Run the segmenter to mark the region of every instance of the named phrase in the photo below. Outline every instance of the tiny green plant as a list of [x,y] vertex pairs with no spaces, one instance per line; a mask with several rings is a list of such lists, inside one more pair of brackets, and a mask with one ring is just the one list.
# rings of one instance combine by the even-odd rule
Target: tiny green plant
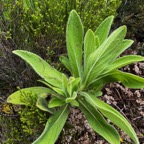
[[[28,103],[27,98],[30,96],[36,98],[36,106],[42,110],[48,112],[52,114],[48,119],[44,130],[40,136],[32,144],[54,144],[63,128],[69,114],[69,107],[78,107],[82,111],[89,123],[92,129],[99,134],[111,144],[120,144],[120,137],[118,133],[114,127],[107,122],[106,118],[116,125],[122,130],[137,144],[139,144],[139,141],[135,132],[128,120],[123,116],[116,110],[109,105],[105,103],[97,97],[102,95],[101,91],[105,84],[112,82],[120,82],[127,87],[132,88],[144,88],[144,78],[125,72],[118,70],[120,68],[133,62],[144,61],[144,57],[136,55],[131,55],[120,57],[119,56],[122,52],[132,45],[133,41],[132,40],[124,39],[126,34],[126,26],[122,26],[118,28],[110,34],[110,30],[113,20],[113,16],[110,16],[104,20],[96,30],[94,33],[90,28],[84,36],[84,29],[80,18],[76,11],[72,10],[69,16],[66,31],[66,41],[67,47],[68,57],[61,56],[60,60],[71,73],[70,77],[67,75],[58,71],[41,58],[35,54],[30,52],[21,50],[16,50],[12,52],[19,56],[29,64],[42,79],[43,80],[38,80],[48,87],[33,87],[21,89],[12,94],[8,97],[7,102],[15,104],[27,105]],[[25,93],[25,99],[21,96]],[[26,96],[27,92],[29,96]]]

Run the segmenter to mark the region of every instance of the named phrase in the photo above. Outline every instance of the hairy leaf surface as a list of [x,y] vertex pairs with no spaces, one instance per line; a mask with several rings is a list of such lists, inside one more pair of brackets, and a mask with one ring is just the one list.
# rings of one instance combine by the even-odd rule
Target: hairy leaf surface
[[61,85],[62,79],[62,74],[58,71],[52,67],[45,61],[42,58],[35,54],[27,51],[20,50],[16,50],[14,51],[13,52],[13,53],[19,56],[24,60],[34,69],[36,73],[40,76],[46,81],[52,85],[56,87],[60,88],[63,86]]
[[66,40],[68,55],[70,66],[72,70],[72,74],[76,77],[81,77],[82,67],[82,52],[83,36],[83,26],[80,18],[78,14],[77,14],[75,10],[72,10],[69,16],[69,17],[66,30]]
[[114,18],[114,16],[110,16],[106,18],[99,26],[96,30],[95,33],[95,35],[99,37],[99,41],[101,45],[106,39],[107,38],[110,31],[111,26]]
[[89,55],[93,53],[95,49],[95,42],[96,44],[95,40],[95,36],[92,30],[89,29],[86,34],[84,40],[84,62],[86,62],[86,61],[89,56]]
[[37,140],[32,143],[34,144],[54,144],[63,128],[69,113],[67,104],[66,106],[62,108],[48,119],[47,123],[43,132]]
[[119,58],[116,60],[109,66],[108,67],[105,71],[107,72],[112,71],[127,65],[135,62],[144,61],[144,57],[135,55],[127,55],[129,56],[124,56]]
[[80,108],[82,112],[83,112],[91,127],[99,134],[106,139],[109,143],[114,144],[120,144],[120,139],[118,134],[114,127],[109,124],[108,123],[103,117],[98,110],[93,107],[92,107],[87,103],[84,101],[80,101]]
[[136,75],[125,72],[117,71],[115,71],[108,74],[108,75],[102,78],[98,81],[95,83],[102,83],[104,84],[112,82],[122,82],[122,84],[129,88],[137,88],[135,89],[139,88],[143,88],[144,86],[144,78],[137,76]]

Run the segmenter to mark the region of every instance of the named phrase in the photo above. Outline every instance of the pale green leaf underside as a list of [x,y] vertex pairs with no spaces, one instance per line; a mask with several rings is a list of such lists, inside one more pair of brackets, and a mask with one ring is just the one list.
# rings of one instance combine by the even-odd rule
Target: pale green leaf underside
[[37,140],[32,143],[35,144],[54,144],[56,141],[59,135],[62,130],[62,128],[63,128],[66,121],[68,117],[69,111],[68,112],[68,107],[66,106],[62,108],[60,109],[62,110],[60,110],[53,115],[48,119],[47,123],[43,132]]
[[52,85],[56,87],[61,88],[62,86],[61,87],[62,78],[62,74],[58,71],[52,67],[45,61],[42,58],[35,54],[27,51],[20,50],[16,50],[12,52],[17,55],[27,62],[35,71],[39,76],[40,76],[46,81]]
[[100,111],[103,115],[109,119],[115,124],[128,134],[133,140],[136,144],[139,144],[138,138],[137,138],[136,134],[131,125],[124,116],[123,116],[116,110],[107,104],[100,100],[94,96],[93,95],[89,95],[86,93],[82,92],[81,95],[83,95],[88,102],[94,107],[100,110]]
[[82,52],[83,36],[83,26],[81,20],[79,16],[75,10],[72,10],[70,13],[67,25],[66,32],[66,40],[68,55],[69,61],[73,76],[77,77],[81,77],[82,67]]
[[98,110],[92,107],[87,103],[83,101],[80,101],[80,108],[82,112],[83,112],[91,127],[99,134],[103,137],[111,144],[120,144],[120,139],[118,134],[114,127],[109,124],[108,123],[98,111]]
[[31,88],[27,88],[21,89],[17,91],[12,94],[7,98],[7,102],[14,104],[24,105],[28,105],[29,104],[28,100],[32,98],[32,99],[36,99],[38,95],[45,93],[50,94],[54,93],[49,89],[44,87],[29,87]]

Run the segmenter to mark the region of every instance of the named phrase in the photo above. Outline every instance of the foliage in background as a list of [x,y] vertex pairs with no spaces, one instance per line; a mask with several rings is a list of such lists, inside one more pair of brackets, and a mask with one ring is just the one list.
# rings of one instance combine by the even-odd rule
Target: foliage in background
[[128,38],[137,39],[137,41],[141,42],[143,41],[144,43],[144,10],[143,12],[144,8],[144,1],[142,0],[126,0],[128,1],[123,0],[123,1],[119,9],[119,16],[118,16],[120,21],[118,21],[119,23],[127,25],[128,31],[129,31],[127,35]]
[[36,0],[21,0],[17,1],[13,0],[6,0],[0,2],[0,6],[1,8],[0,13],[1,17],[0,22],[0,28],[2,33],[8,41],[9,37],[15,45],[14,49],[23,49],[32,51],[44,56],[47,60],[59,56],[56,54],[63,53],[63,47],[65,47],[65,28],[67,20],[69,13],[72,9],[76,9],[81,17],[83,22],[85,26],[85,29],[90,28],[94,31],[103,19],[110,15],[117,15],[116,9],[121,5],[121,0],[109,0],[105,1],[101,0],[79,0],[81,1],[73,0],[75,1],[68,0],[64,1],[62,0],[56,1],[58,0],[46,0],[42,1]]
[[120,81],[124,86],[131,88],[144,88],[144,78],[126,72],[122,72],[117,69],[134,62],[144,61],[144,57],[133,55],[124,56],[119,58],[119,55],[129,47],[134,42],[131,40],[125,39],[126,31],[126,26],[122,26],[118,28],[110,34],[110,31],[113,20],[113,15],[105,19],[94,32],[90,28],[86,33],[84,37],[84,29],[80,18],[76,11],[72,10],[69,17],[66,30],[66,41],[67,47],[68,57],[62,56],[60,60],[69,71],[70,71],[71,75],[70,77],[58,71],[37,55],[28,51],[18,50],[12,52],[19,56],[29,64],[42,79],[43,80],[38,80],[50,88],[40,87],[31,87],[19,90],[12,94],[8,97],[7,101],[14,104],[25,105],[29,105],[29,99],[36,99],[36,106],[42,110],[52,114],[48,119],[44,130],[40,136],[32,144],[41,144],[45,143],[54,144],[63,128],[69,115],[70,107],[79,107],[85,116],[92,129],[99,134],[111,144],[120,144],[120,138],[118,133],[114,127],[109,124],[104,117],[108,118],[110,121],[116,125],[122,130],[137,144],[140,144],[136,134],[134,130],[130,124],[124,116],[123,116],[116,110],[109,105],[97,98],[102,95],[101,91],[105,84],[112,82]]

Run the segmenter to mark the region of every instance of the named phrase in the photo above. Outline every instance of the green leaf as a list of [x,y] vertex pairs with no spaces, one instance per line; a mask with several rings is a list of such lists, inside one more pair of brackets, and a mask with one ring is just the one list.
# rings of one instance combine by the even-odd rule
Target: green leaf
[[36,101],[36,106],[40,109],[44,111],[46,111],[52,114],[54,113],[54,109],[49,109],[48,107],[48,103],[44,97],[38,96],[37,103]]
[[99,37],[97,36],[95,36],[95,49],[97,49],[100,45]]
[[72,10],[70,13],[67,25],[66,32],[66,40],[68,55],[70,66],[72,70],[72,73],[74,77],[81,77],[82,67],[82,52],[83,36],[83,26],[81,20],[79,16],[75,10]]
[[66,98],[68,96],[67,87],[68,83],[68,79],[63,73],[62,78],[62,88],[64,92]]
[[62,106],[66,103],[65,102],[63,99],[53,98],[49,101],[48,107],[50,108]]
[[63,56],[62,57],[61,55],[60,60],[63,64],[70,72],[71,74],[72,72],[72,71],[70,63],[68,58]]
[[71,82],[70,83],[72,86],[72,94],[74,91],[78,91],[80,83],[81,78],[80,80],[80,78],[76,78]]
[[59,88],[51,86],[50,84],[43,80],[37,80],[40,82],[44,84],[53,90],[57,93],[61,95],[62,96],[66,95],[65,94],[62,88]]
[[116,42],[120,44],[119,45],[119,47],[117,44],[115,45],[118,46],[118,47],[119,48],[115,47],[116,48],[112,50],[111,53],[109,51],[108,54],[104,55],[102,59],[98,62],[97,63],[97,64],[94,68],[89,79],[91,79],[92,82],[94,79],[94,78],[98,78],[100,76],[106,74],[104,73],[108,73],[107,72],[106,68],[109,67],[109,66],[114,60],[117,56],[119,56],[120,53],[118,52],[120,52],[124,49],[129,48],[127,47],[131,45],[133,41],[124,41],[120,42],[120,43],[118,42]]
[[112,62],[117,54],[117,52],[119,49],[119,47],[122,43],[126,33],[126,28],[124,25],[113,32],[100,47],[93,52],[90,56],[87,61],[86,66],[84,70],[84,75],[83,80],[84,85],[88,86],[90,83],[100,75],[101,75],[103,70]]
[[123,85],[129,88],[137,88],[135,89],[140,88],[144,88],[144,78],[128,73],[119,71],[115,71],[108,74],[108,75],[102,78],[98,81],[96,82],[99,83],[99,82],[104,84],[112,82],[118,82],[118,81],[122,83],[123,83]]
[[17,91],[12,94],[7,98],[7,102],[14,104],[25,105],[29,105],[29,99],[37,99],[37,96],[44,93],[51,94],[53,94],[53,91],[47,88],[43,87],[29,87],[31,88],[27,88],[21,89]]
[[66,103],[68,103],[76,99],[77,95],[77,92],[74,92],[72,96],[73,97],[71,97],[66,98],[65,102],[66,100]]
[[116,125],[122,129],[122,130],[126,132],[126,134],[130,136],[136,144],[139,144],[139,142],[135,132],[131,125],[124,116],[123,116],[116,110],[107,104],[97,98],[93,95],[90,95],[84,92],[81,92],[81,95],[85,97],[86,101],[89,103],[94,107],[98,109],[103,115],[109,119]]
[[95,35],[99,37],[100,44],[102,44],[106,39],[107,38],[110,31],[111,26],[114,18],[114,16],[110,16],[106,18],[99,26],[96,30],[95,33]]
[[37,55],[33,53],[26,51],[20,50],[16,50],[14,51],[13,52],[13,53],[19,56],[24,60],[34,69],[36,73],[40,76],[46,81],[50,84],[56,87],[60,88],[62,87],[61,82],[62,84],[62,73],[61,73],[52,67],[45,61]]
[[86,34],[84,40],[84,62],[86,62],[86,61],[89,56],[89,55],[93,53],[95,49],[95,36],[92,30],[89,29]]
[[127,55],[129,56],[124,56],[119,58],[112,63],[105,71],[108,72],[112,71],[127,65],[133,63],[133,62],[144,61],[144,57],[135,55]]
[[67,87],[67,91],[70,97],[71,97],[74,91],[78,91],[80,83],[80,80],[82,79],[78,78],[70,77],[69,80]]
[[62,130],[67,119],[69,113],[67,104],[66,106],[62,108],[48,119],[47,123],[43,132],[37,140],[32,143],[34,144],[54,144],[56,141],[59,135]]
[[109,124],[108,123],[100,113],[97,109],[94,108],[84,101],[80,101],[80,108],[81,110],[84,114],[90,125],[94,130],[95,131],[103,137],[111,144],[120,144],[120,138],[117,132],[114,127]]
[[102,96],[102,92],[101,91],[97,91],[97,93],[95,89],[94,89],[87,92],[90,94],[92,94],[96,96],[97,97]]
[[76,100],[72,100],[70,103],[72,106],[79,107],[79,102]]

